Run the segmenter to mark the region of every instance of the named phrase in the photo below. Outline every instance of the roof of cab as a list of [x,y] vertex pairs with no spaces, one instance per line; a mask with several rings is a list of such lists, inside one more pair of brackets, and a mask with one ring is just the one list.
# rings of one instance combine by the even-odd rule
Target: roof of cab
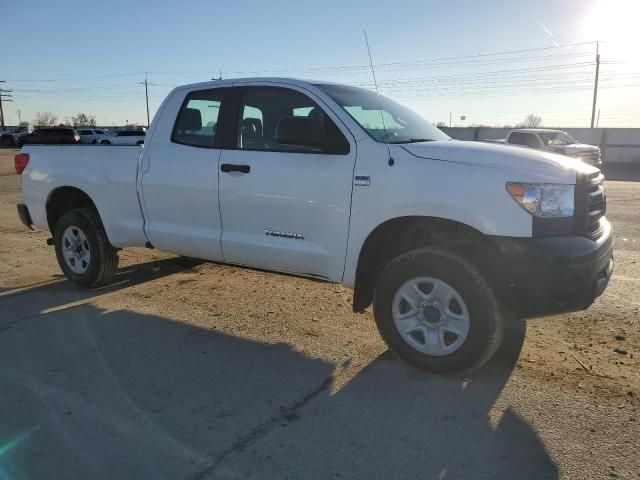
[[229,86],[235,83],[260,82],[286,83],[299,86],[315,86],[321,84],[326,84],[348,86],[342,83],[320,80],[306,80],[289,77],[244,77],[242,78],[233,78],[217,80],[217,79],[204,82],[201,82],[177,86],[176,89],[188,89],[204,87],[217,87],[225,85]]
[[514,131],[526,133],[537,133],[544,132],[555,133],[560,132],[564,133],[564,131],[562,130],[556,129],[534,128],[515,128],[510,131]]

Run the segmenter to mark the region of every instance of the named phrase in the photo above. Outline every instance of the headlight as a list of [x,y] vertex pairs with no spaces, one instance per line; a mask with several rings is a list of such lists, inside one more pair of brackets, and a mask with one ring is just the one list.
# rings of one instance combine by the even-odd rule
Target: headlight
[[551,218],[558,217],[571,217],[574,213],[574,185],[554,184],[533,184],[509,182],[506,186],[508,191],[517,202],[532,214],[541,217]]

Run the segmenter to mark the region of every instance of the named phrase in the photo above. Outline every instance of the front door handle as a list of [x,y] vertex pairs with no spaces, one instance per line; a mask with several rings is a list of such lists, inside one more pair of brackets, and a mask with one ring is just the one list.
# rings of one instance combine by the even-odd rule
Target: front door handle
[[244,174],[248,174],[250,171],[250,167],[249,165],[227,164],[226,163],[221,165],[221,171],[222,171],[226,173],[233,172],[239,172]]

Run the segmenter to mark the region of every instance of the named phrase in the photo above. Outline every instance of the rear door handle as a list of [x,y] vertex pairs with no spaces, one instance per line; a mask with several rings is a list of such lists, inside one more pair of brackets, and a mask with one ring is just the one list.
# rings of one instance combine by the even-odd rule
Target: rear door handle
[[239,172],[244,174],[248,174],[250,171],[250,167],[249,165],[227,164],[226,163],[221,165],[221,171],[222,171],[226,173],[233,172]]

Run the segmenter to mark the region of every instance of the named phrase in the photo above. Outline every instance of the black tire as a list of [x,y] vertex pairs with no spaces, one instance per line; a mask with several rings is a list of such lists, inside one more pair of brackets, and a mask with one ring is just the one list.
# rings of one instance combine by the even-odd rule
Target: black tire
[[111,143],[111,142],[107,140],[104,140],[100,141],[100,144],[103,145],[110,145]]
[[[486,280],[469,261],[456,254],[440,248],[423,248],[406,253],[393,260],[381,273],[376,284],[374,295],[374,315],[379,332],[388,346],[398,357],[411,365],[424,370],[436,373],[468,373],[478,368],[488,361],[500,346],[504,328],[504,318],[494,291]],[[419,277],[429,277],[445,282],[459,293],[468,311],[468,332],[461,344],[454,352],[440,356],[427,354],[411,346],[402,336],[396,327],[392,312],[394,296],[405,282]]]
[[[99,217],[95,210],[87,208],[71,210],[62,215],[56,224],[54,235],[55,250],[58,262],[62,271],[69,280],[79,285],[89,287],[96,287],[108,284],[115,274],[118,264],[117,250],[110,244]],[[63,253],[63,235],[66,229],[71,226],[75,226],[82,231],[88,242],[90,253],[90,259],[85,273],[74,273],[66,262]]]

